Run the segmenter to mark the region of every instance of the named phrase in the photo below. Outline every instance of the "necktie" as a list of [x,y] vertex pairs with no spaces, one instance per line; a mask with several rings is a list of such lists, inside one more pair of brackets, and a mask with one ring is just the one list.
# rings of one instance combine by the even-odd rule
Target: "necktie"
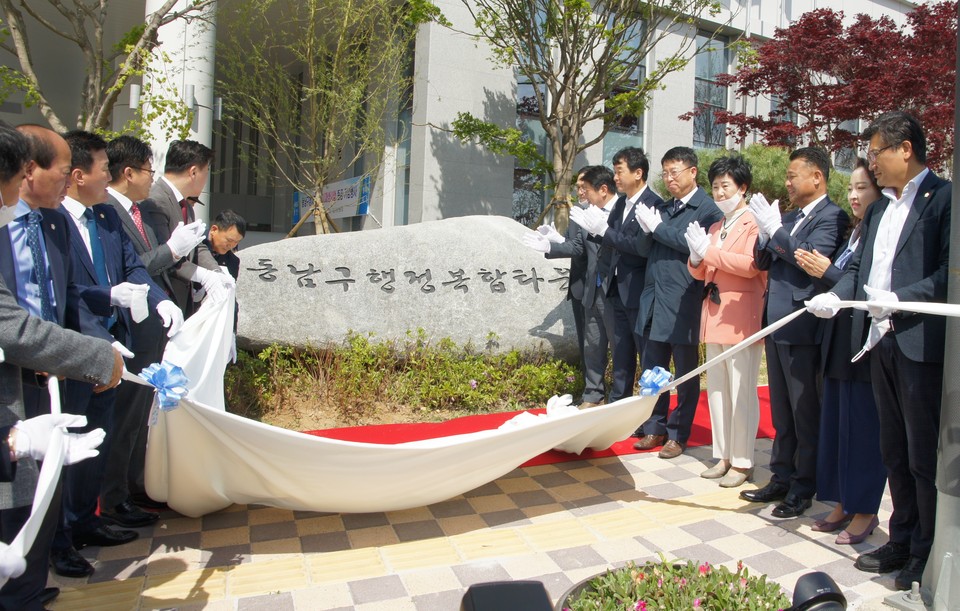
[[[111,287],[110,282],[106,269],[103,250],[93,210],[87,208],[83,214],[89,234],[91,250],[91,256],[99,285],[107,287]],[[116,320],[116,316],[112,315],[103,319],[103,323],[106,329],[112,328],[113,324]]]
[[805,217],[804,211],[800,210],[794,222],[793,228],[790,232],[790,235],[795,235],[799,227],[802,223],[802,221]]
[[670,210],[671,214],[676,214],[681,208],[683,204],[681,200],[675,199],[672,202]]
[[182,217],[184,224],[189,224],[188,215],[188,204],[186,199],[182,199],[179,203],[181,209]]
[[141,213],[137,203],[133,201],[130,211],[133,221],[144,241],[149,246],[149,241],[145,232],[143,225]]
[[56,321],[56,317],[51,303],[45,257],[40,244],[40,230],[41,214],[34,210],[27,214],[27,243],[30,250],[36,280],[38,285],[41,310],[41,317],[48,321]]

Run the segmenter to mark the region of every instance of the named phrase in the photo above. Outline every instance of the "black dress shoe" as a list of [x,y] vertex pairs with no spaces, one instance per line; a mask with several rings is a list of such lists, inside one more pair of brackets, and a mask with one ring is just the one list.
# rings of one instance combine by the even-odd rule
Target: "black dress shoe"
[[[94,573],[94,568],[75,548],[71,547],[64,550],[59,550],[55,549],[50,551],[50,562],[55,573],[60,576],[78,578],[86,577]],[[59,595],[59,590],[55,593]],[[49,601],[43,600],[44,603]]]
[[148,526],[156,522],[159,518],[158,514],[144,511],[129,500],[115,507],[110,511],[100,511],[101,518],[111,523],[117,524],[121,526],[135,528]]
[[740,492],[739,497],[752,502],[768,503],[774,501],[783,499],[787,495],[788,487],[782,484],[771,482],[761,488],[753,490],[744,490]]
[[102,524],[95,529],[82,532],[75,532],[73,535],[74,546],[79,549],[88,546],[115,546],[124,544],[137,539],[139,535],[136,531],[116,529],[104,524]]
[[772,510],[772,516],[779,518],[790,518],[799,516],[803,514],[805,510],[811,507],[812,503],[811,498],[803,498],[793,494],[788,494],[785,499]]
[[[46,605],[47,603],[51,602],[58,597],[60,593],[60,589],[56,587],[46,587],[42,592],[39,598],[39,600],[42,605]],[[91,569],[92,572],[92,566]]]
[[141,508],[161,510],[169,508],[166,502],[156,501],[144,494],[132,494],[129,500]]
[[862,554],[856,560],[855,567],[862,571],[876,573],[886,573],[901,569],[906,565],[911,558],[908,544],[890,542],[870,552]]
[[910,590],[913,582],[921,583],[921,579],[926,565],[926,560],[915,556],[911,556],[906,564],[901,570],[895,579],[895,587],[899,590]]

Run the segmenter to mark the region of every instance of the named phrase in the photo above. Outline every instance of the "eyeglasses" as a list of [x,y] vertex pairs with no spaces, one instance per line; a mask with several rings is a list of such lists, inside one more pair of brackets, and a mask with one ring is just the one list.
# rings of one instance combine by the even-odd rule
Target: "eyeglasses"
[[141,167],[137,167],[133,169],[135,169],[139,171],[147,172],[149,173],[152,178],[155,174],[155,170],[148,168]]
[[665,181],[669,179],[670,180],[676,180],[680,174],[693,168],[693,166],[691,166],[681,169],[683,170],[674,170],[668,173],[666,172],[661,172],[660,175],[661,179]]
[[876,162],[877,157],[883,152],[888,149],[892,148],[899,145],[892,144],[883,147],[879,149],[872,150],[868,150],[866,154],[867,160],[871,164]]

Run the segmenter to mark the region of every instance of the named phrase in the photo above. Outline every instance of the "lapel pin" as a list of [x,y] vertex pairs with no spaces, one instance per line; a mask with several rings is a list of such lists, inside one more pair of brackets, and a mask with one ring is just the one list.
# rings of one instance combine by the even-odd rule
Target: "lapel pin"
[[105,219],[105,215],[103,213],[99,213],[101,214],[99,215],[101,219]]
[[930,197],[930,192],[926,192],[924,195],[925,199],[926,198]]
[[51,230],[55,230],[56,228],[55,224],[51,223],[50,226]]

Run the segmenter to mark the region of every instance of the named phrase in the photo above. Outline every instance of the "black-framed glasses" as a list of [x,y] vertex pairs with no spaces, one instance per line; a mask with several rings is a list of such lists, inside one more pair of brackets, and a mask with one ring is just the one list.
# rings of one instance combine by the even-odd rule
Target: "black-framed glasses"
[[133,168],[139,171],[147,172],[150,174],[151,178],[154,176],[156,171],[152,169],[143,167],[137,167]]
[[877,157],[884,151],[897,146],[896,144],[891,144],[881,148],[873,150],[868,150],[866,154],[867,161],[872,164],[876,162]]

